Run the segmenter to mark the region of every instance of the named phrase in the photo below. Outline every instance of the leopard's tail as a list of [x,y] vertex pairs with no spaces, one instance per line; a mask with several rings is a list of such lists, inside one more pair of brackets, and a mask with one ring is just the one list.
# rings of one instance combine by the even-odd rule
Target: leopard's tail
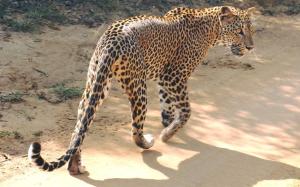
[[55,161],[51,162],[48,162],[43,159],[41,155],[41,145],[37,142],[32,143],[28,151],[28,156],[30,160],[34,163],[41,169],[47,171],[52,171],[56,169],[61,167],[68,162],[71,157],[78,151],[80,146],[82,143],[89,126],[94,118],[96,110],[101,103],[103,102],[104,98],[108,95],[108,91],[110,86],[110,82],[113,74],[111,68],[112,63],[116,60],[109,56],[107,52],[105,52],[98,56],[94,54],[91,60],[87,77],[87,81],[86,88],[83,94],[82,99],[79,105],[78,113],[77,122],[69,147],[65,154],[63,155]]

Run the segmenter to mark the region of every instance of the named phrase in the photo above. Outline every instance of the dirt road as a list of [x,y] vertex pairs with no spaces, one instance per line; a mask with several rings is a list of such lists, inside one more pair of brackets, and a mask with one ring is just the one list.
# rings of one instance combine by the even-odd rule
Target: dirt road
[[130,139],[130,116],[128,102],[118,85],[114,84],[109,98],[102,105],[83,145],[83,161],[89,173],[79,176],[70,176],[65,167],[51,173],[42,172],[30,165],[25,155],[30,142],[34,140],[41,140],[43,148],[42,154],[49,160],[59,157],[66,150],[75,121],[79,99],[72,99],[55,105],[37,97],[36,93],[58,83],[64,83],[69,86],[84,87],[88,61],[97,39],[105,27],[95,30],[77,26],[62,27],[60,31],[50,30],[40,35],[27,35],[14,33],[5,41],[0,41],[0,91],[19,90],[25,92],[24,101],[16,104],[2,102],[0,113],[0,129],[9,132],[18,132],[20,137],[5,136],[0,139],[0,150],[2,154],[0,165],[0,186],[120,186],[124,187],[145,186],[174,186],[231,187],[265,186],[300,187],[300,36],[300,16],[296,17],[259,17],[256,21],[258,31],[255,37],[255,51],[242,58],[232,57],[229,52],[220,47],[211,51],[205,66],[201,65],[193,75],[189,83],[190,96],[193,113],[191,119],[183,130],[167,144],[161,142],[158,137],[162,127],[160,123],[159,104],[155,83],[149,81],[149,110],[145,127],[145,131],[152,134],[157,138],[153,149],[144,151],[136,147]]

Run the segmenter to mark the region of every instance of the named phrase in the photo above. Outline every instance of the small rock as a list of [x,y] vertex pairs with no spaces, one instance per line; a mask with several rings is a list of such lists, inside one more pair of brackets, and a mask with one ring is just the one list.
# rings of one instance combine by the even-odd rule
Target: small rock
[[41,42],[42,40],[38,38],[36,38],[32,40],[34,41],[32,42]]

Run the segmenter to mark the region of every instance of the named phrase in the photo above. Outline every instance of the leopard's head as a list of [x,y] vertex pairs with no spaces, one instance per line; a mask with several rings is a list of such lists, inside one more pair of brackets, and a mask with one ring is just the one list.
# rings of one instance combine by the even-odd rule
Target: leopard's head
[[254,33],[254,31],[250,18],[251,15],[254,10],[254,8],[250,8],[245,10],[242,10],[231,7],[223,6],[225,7],[221,7],[221,12],[219,18],[221,26],[221,33],[220,42],[231,48],[231,52],[235,55],[239,56],[243,56],[246,52],[247,51],[253,49],[254,47],[252,36]]

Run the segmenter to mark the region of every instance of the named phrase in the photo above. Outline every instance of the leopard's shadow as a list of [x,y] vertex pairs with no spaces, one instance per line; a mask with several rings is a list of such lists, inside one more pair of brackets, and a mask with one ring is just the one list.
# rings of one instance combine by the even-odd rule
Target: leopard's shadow
[[214,186],[212,187],[225,186],[237,187],[246,186],[252,186],[261,181],[268,180],[300,179],[300,169],[283,163],[267,160],[259,158],[235,151],[216,147],[200,142],[180,132],[179,136],[183,141],[185,143],[167,143],[171,146],[174,146],[179,148],[198,152],[194,156],[181,162],[178,167],[178,170],[172,169],[162,165],[156,159],[163,154],[154,150],[147,150],[142,152],[143,162],[153,169],[162,173],[169,179],[156,180],[158,179],[127,178],[129,179],[116,178],[101,180],[97,180],[90,178],[88,173],[80,176],[75,176],[79,179],[84,181],[89,184],[96,186],[120,186],[124,187],[141,186]]

